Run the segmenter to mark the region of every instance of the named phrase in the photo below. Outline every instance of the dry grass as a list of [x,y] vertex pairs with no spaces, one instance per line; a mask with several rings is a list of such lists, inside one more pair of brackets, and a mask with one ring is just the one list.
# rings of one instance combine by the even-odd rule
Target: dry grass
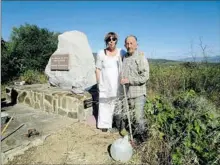
[[139,148],[138,154],[140,155],[141,161],[143,163],[149,165],[170,165],[170,156],[169,145],[165,143],[165,142],[160,135],[159,132],[153,129],[150,132],[150,137],[146,142],[142,144]]

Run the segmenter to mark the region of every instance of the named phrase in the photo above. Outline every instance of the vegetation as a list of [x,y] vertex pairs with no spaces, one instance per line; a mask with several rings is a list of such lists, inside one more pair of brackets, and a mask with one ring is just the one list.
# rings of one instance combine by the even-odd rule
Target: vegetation
[[151,62],[150,80],[148,84],[148,100],[145,106],[147,122],[149,133],[149,138],[142,150],[144,150],[142,157],[142,161],[153,165],[156,164],[174,164],[178,165],[193,164],[216,165],[220,163],[220,129],[220,111],[219,107],[220,93],[220,64],[196,63],[174,63],[170,65]]
[[43,72],[50,57],[52,53],[56,50],[58,41],[57,39],[59,33],[50,32],[48,29],[42,28],[37,27],[39,26],[26,24],[18,28],[14,27],[11,34],[10,40],[7,42],[1,39],[2,51],[2,66],[1,71],[2,79],[2,83],[5,83],[11,80],[18,79],[25,71],[30,70],[35,70],[41,72]]
[[183,63],[177,63],[173,63],[168,65],[167,64],[153,63],[150,64],[150,80],[148,86],[149,91],[153,91],[154,93],[161,94],[168,97],[172,97],[180,92],[185,91],[192,89],[197,93],[204,96],[212,101],[218,106],[220,106],[220,101],[219,103],[220,97],[220,63],[216,64],[202,63],[189,63],[191,62]]
[[30,70],[30,69],[26,71],[22,74],[21,75],[19,78],[20,81],[25,81],[26,84],[43,84],[47,82],[47,78],[45,74],[36,70]]
[[147,122],[150,128],[150,133],[153,134],[157,133],[160,139],[166,147],[165,151],[161,151],[161,146],[156,145],[151,148],[153,151],[157,146],[160,148],[156,148],[160,154],[164,152],[167,153],[166,156],[159,159],[160,164],[164,164],[164,159],[168,162],[170,158],[173,164],[213,164],[218,159],[219,153],[218,149],[220,144],[219,139],[220,133],[219,135],[220,116],[216,109],[214,105],[210,103],[207,99],[197,96],[193,90],[189,90],[191,91],[184,92],[176,97],[170,102],[165,99],[161,97],[157,97],[153,99],[148,100],[146,107],[146,111],[148,118]]
[[[171,164],[180,165],[195,164],[214,165],[220,164],[220,109],[220,63],[213,64],[205,62],[201,63],[189,62],[179,62],[163,60],[149,60],[150,64],[150,79],[147,85],[148,91],[148,100],[145,107],[146,113],[146,119],[149,132],[149,137],[142,149],[142,162],[153,165],[164,164],[162,165]],[[10,40],[6,42],[3,38],[1,39],[2,55],[2,66],[1,71],[3,87],[8,83],[14,80],[24,81],[28,84],[39,83],[45,83],[47,80],[43,72],[50,56],[57,48],[57,37],[59,33],[55,33],[43,28],[40,28],[35,25],[26,24],[17,28],[13,28]]]

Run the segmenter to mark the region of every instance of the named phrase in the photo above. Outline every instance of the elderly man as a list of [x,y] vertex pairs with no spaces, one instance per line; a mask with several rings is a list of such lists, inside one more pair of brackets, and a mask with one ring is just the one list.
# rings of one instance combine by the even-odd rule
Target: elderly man
[[138,45],[136,36],[130,35],[125,40],[125,46],[127,50],[127,53],[124,58],[123,61],[121,77],[121,81],[120,81],[123,86],[124,84],[126,88],[126,92],[130,111],[134,111],[134,116],[135,122],[136,124],[134,133],[134,137],[137,136],[141,137],[141,139],[136,139],[139,140],[144,141],[143,136],[146,132],[145,123],[145,119],[144,106],[146,102],[146,83],[149,78],[149,66],[148,61],[145,57],[143,53],[140,53],[137,49]]

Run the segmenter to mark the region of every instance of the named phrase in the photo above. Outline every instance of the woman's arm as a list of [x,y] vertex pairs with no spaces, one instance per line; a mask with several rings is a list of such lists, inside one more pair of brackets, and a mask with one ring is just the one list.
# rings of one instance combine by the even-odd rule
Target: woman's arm
[[99,83],[100,79],[100,74],[102,66],[102,61],[101,57],[102,51],[99,51],[96,58],[96,70],[95,70],[97,85]]
[[98,68],[97,67],[95,73],[96,71],[96,78],[97,84],[99,84],[100,78],[100,74],[101,70]]

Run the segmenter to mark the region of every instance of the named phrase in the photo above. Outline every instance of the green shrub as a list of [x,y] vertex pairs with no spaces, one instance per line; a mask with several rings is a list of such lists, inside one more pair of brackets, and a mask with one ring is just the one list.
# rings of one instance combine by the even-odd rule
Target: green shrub
[[220,64],[207,64],[191,63],[187,63],[179,64],[173,63],[173,65],[157,64],[150,64],[150,78],[148,84],[148,89],[158,94],[169,97],[173,97],[177,94],[183,91],[189,90],[193,90],[200,95],[205,96],[212,101],[217,105],[220,106],[220,102],[217,100],[220,100]]
[[183,92],[174,98],[172,102],[164,97],[157,97],[147,102],[146,107],[147,120],[150,130],[154,129],[155,130],[159,131],[159,137],[164,140],[165,143],[169,144],[170,156],[172,160],[172,164],[217,164],[218,162],[220,151],[219,152],[220,142],[220,131],[219,133],[220,119],[219,113],[216,108],[216,107],[204,98],[199,96],[192,90],[185,92]]
[[161,94],[165,96],[174,96],[178,91],[185,90],[185,79],[187,72],[187,70],[181,67],[179,64],[175,65],[160,65],[158,64],[154,65],[154,64],[150,66],[150,77],[148,85],[148,88],[159,94]]
[[28,70],[26,71],[20,76],[19,80],[21,81],[25,81],[25,84],[34,84],[41,83],[39,84],[47,83],[47,79],[46,75],[38,71],[32,70]]

